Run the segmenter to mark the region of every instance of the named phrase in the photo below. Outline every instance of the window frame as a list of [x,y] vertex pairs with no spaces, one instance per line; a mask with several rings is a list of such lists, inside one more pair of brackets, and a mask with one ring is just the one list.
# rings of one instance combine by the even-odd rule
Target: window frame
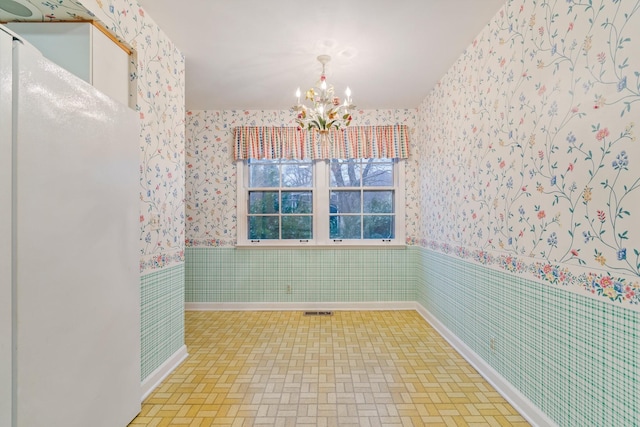
[[[237,234],[236,247],[256,247],[260,248],[269,247],[285,248],[290,247],[352,247],[405,247],[405,159],[383,159],[393,161],[393,186],[384,188],[394,190],[394,207],[395,237],[391,239],[330,239],[330,191],[330,159],[324,159],[311,160],[312,168],[312,188],[313,218],[312,223],[313,239],[248,239],[249,192],[267,188],[249,188],[249,171],[248,160],[237,160],[237,201],[236,206],[237,210],[236,225]],[[278,190],[292,190],[296,188],[282,187]],[[381,187],[371,187],[376,190]],[[366,190],[370,187],[361,187]]]

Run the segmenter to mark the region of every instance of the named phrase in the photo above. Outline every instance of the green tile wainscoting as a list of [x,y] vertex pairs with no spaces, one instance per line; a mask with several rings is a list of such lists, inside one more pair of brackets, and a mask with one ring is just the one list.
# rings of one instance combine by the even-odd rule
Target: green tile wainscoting
[[184,286],[185,268],[183,263],[174,266],[157,270],[141,276],[141,378],[143,382],[155,371],[174,356],[184,345]]
[[195,303],[277,303],[300,302],[400,302],[415,301],[415,270],[411,252],[404,248],[374,249],[335,249],[315,248],[289,249],[199,248],[187,247],[185,253],[186,272],[185,301]]
[[416,248],[418,252],[416,301],[559,426],[640,426],[640,408],[638,404],[640,393],[640,313],[545,284],[423,248]]

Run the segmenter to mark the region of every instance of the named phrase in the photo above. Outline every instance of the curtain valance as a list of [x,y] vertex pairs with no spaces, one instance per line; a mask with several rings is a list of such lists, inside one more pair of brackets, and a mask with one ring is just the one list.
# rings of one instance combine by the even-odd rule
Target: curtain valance
[[328,143],[321,141],[320,135],[316,132],[304,130],[294,127],[243,126],[234,128],[234,155],[236,160],[247,159],[321,159],[338,158],[342,159],[353,158],[409,158],[409,133],[407,125],[390,125],[388,126],[354,126],[339,130],[333,129],[328,134]]

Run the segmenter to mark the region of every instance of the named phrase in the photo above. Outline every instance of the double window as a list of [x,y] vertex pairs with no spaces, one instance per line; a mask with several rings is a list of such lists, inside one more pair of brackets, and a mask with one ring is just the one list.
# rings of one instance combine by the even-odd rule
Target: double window
[[239,163],[238,180],[239,195],[238,204],[238,244],[258,246],[289,245],[398,245],[404,243],[404,188],[402,162],[391,159],[276,160],[257,160],[251,159]]

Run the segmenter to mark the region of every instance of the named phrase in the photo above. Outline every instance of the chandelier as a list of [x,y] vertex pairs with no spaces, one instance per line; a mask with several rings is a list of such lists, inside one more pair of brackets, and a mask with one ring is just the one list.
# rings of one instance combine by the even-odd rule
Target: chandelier
[[296,92],[297,103],[293,108],[297,115],[295,120],[301,129],[319,132],[325,139],[330,129],[339,129],[350,125],[352,117],[350,112],[356,107],[352,103],[350,88],[346,87],[343,103],[334,93],[334,87],[326,82],[325,70],[325,66],[332,58],[328,55],[321,55],[316,58],[322,65],[322,72],[319,80],[314,87],[306,91],[304,102],[309,102],[308,106],[301,102],[301,93],[299,87]]

